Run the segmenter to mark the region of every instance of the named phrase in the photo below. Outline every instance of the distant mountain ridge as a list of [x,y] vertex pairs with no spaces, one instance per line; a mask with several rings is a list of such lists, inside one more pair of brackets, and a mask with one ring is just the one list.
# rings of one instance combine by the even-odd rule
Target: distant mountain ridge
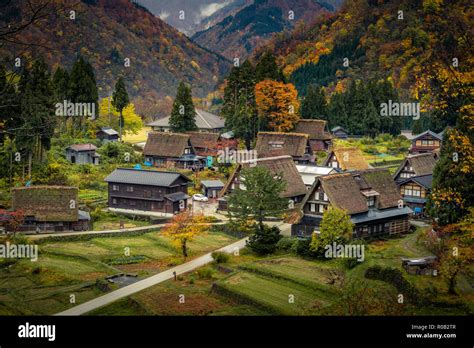
[[334,11],[339,5],[340,1],[294,0],[255,0],[253,4],[245,7],[233,15],[228,16],[220,22],[206,30],[197,33],[192,37],[195,42],[213,51],[220,53],[229,59],[233,59],[237,57],[244,59],[250,56],[255,48],[263,43],[270,38],[272,34],[281,32],[295,26],[298,21],[311,21],[320,14]]
[[[68,9],[66,16],[60,15],[48,16],[22,33],[22,39],[31,43],[45,42],[46,48],[35,46],[28,47],[26,51],[24,46],[6,45],[0,48],[0,55],[10,62],[17,56],[43,57],[53,70],[60,65],[69,69],[78,55],[85,57],[94,67],[100,95],[109,96],[119,75],[124,75],[128,91],[140,111],[150,114],[157,112],[160,106],[159,100],[168,96],[174,96],[179,82],[183,80],[191,84],[194,96],[206,96],[227,73],[231,64],[223,57],[197,45],[184,35],[142,7],[128,0],[73,0],[59,0],[49,3],[52,13],[56,6],[63,6]],[[0,15],[0,26],[26,18],[29,10],[27,1],[21,0],[9,3],[6,11]],[[76,16],[74,20],[69,18],[69,9],[74,9]],[[125,66],[125,59],[129,59],[130,63],[129,67]]]

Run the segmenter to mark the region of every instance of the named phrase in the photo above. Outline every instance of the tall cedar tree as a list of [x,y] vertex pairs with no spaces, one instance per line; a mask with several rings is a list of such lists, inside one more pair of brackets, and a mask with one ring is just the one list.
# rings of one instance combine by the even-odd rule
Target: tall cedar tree
[[233,131],[237,137],[241,137],[245,140],[247,148],[250,149],[251,143],[255,138],[258,128],[258,116],[256,111],[255,98],[255,86],[256,82],[255,75],[255,69],[249,61],[245,61],[240,67],[233,67],[227,79],[227,84],[224,91],[224,103],[221,114],[225,119],[226,125],[226,129]]
[[267,52],[262,55],[256,66],[256,79],[258,83],[264,80],[269,79],[281,82],[286,83],[286,81],[283,72],[278,67],[276,60],[276,58],[272,52]]
[[[69,77],[68,94],[69,100],[74,103],[95,103],[95,110],[98,110],[98,90],[93,69],[90,63],[86,61],[81,57],[79,57],[74,64]],[[74,136],[77,129],[85,132],[86,123],[84,120],[85,115],[75,115],[73,134]]]
[[327,112],[327,105],[325,93],[323,88],[315,85],[310,85],[308,88],[306,97],[304,99],[301,106],[301,117],[304,119],[319,119],[326,120],[328,119]]
[[176,97],[174,102],[170,119],[169,124],[170,122],[171,131],[176,132],[184,132],[196,130],[197,128],[195,121],[196,113],[192,98],[191,88],[187,86],[182,81],[179,85]]
[[119,130],[120,142],[122,142],[122,131],[124,126],[123,109],[128,106],[130,102],[128,94],[125,85],[123,77],[119,77],[119,78],[115,86],[115,90],[114,91],[112,100],[112,104],[116,110],[120,113],[119,122]]
[[334,93],[331,98],[330,102],[328,106],[328,112],[329,126],[331,129],[338,126],[343,128],[348,129],[348,113],[346,107],[345,100],[345,96],[341,93]]
[[51,145],[51,139],[53,136],[56,123],[54,103],[55,96],[50,74],[44,61],[40,60],[35,60],[30,72],[26,67],[22,73],[19,84],[20,100],[20,109],[21,107],[19,127],[16,131],[15,141],[17,149],[21,149],[27,160],[28,168],[28,177],[31,178],[33,160],[43,161],[44,150],[49,150]]
[[257,167],[246,168],[242,169],[240,176],[241,180],[245,185],[245,189],[239,188],[233,191],[228,200],[228,211],[231,219],[236,219],[241,226],[247,224],[250,218],[257,221],[257,227],[261,233],[264,233],[264,219],[268,217],[279,217],[285,210],[288,206],[288,199],[281,197],[281,193],[286,189],[287,183],[280,175],[273,175],[267,168],[256,166]]
[[300,118],[299,113],[300,106],[296,89],[292,84],[286,84],[271,80],[265,80],[260,82],[256,86],[256,98],[257,110],[260,120],[261,129],[270,131],[283,132],[291,131],[293,129]]

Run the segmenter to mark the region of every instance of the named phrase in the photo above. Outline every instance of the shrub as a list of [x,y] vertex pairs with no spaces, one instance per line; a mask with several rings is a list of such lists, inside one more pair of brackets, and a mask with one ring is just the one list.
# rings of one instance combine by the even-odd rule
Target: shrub
[[197,270],[197,274],[200,279],[212,279],[214,274],[214,270],[213,269],[208,267],[204,267]]
[[311,240],[311,238],[307,238],[303,239],[299,239],[297,242],[296,247],[296,253],[301,256],[306,257],[313,257],[313,253],[310,248]]
[[189,279],[189,283],[192,284],[194,284],[195,283],[195,279],[192,275]]
[[296,247],[298,243],[297,239],[293,237],[283,236],[278,242],[276,246],[277,250],[288,252],[296,252]]
[[257,229],[254,234],[251,235],[249,239],[248,244],[251,250],[258,254],[262,255],[271,254],[276,250],[276,246],[281,237],[279,228],[275,226],[271,227],[264,225],[263,230]]
[[217,264],[225,263],[229,261],[230,257],[230,255],[226,253],[217,251],[212,253],[212,257]]

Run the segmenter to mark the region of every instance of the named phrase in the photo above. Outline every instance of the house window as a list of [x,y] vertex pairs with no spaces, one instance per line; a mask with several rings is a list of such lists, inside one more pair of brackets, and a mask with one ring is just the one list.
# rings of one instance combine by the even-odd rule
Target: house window
[[115,191],[119,191],[119,186],[117,185],[112,185],[112,190]]
[[419,186],[415,185],[405,185],[403,190],[403,194],[406,196],[419,197],[421,197],[421,190]]
[[146,198],[151,198],[152,196],[152,194],[150,190],[144,190],[143,196]]
[[434,140],[423,140],[421,141],[422,145],[427,146],[433,146],[434,144]]
[[324,193],[323,192],[319,192],[319,200],[324,200]]
[[319,213],[323,213],[324,211],[324,205],[320,204],[319,207]]
[[133,186],[127,186],[127,187],[126,191],[129,192],[133,192],[134,190]]
[[190,148],[186,148],[184,151],[184,154],[190,154],[191,153],[191,149]]
[[312,203],[311,202],[309,209],[310,207],[310,212],[316,212],[316,204]]
[[368,197],[367,202],[368,207],[374,207],[375,205],[375,196],[370,196],[372,197]]
[[338,168],[338,162],[337,161],[333,161],[331,165],[332,168]]
[[118,203],[116,198],[113,198],[112,200],[112,204],[117,205]]
[[323,200],[324,198],[324,201],[328,201],[328,197],[324,192]]

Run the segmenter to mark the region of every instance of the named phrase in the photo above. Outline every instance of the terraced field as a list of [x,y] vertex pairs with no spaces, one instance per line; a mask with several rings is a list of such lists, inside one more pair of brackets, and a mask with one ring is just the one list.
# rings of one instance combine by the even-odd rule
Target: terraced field
[[[160,236],[158,232],[151,232],[135,236],[105,237],[92,238],[81,241],[47,241],[39,245],[39,253],[37,262],[23,259],[11,264],[0,264],[0,315],[44,315],[57,313],[71,306],[70,295],[74,295],[77,304],[101,295],[106,291],[115,289],[118,285],[106,283],[105,277],[121,273],[133,273],[141,277],[146,277],[183,262],[180,252],[167,238]],[[236,238],[218,233],[208,233],[189,243],[190,257],[194,257],[232,243]],[[129,263],[128,259],[138,259],[138,263]],[[130,252],[130,257],[124,255],[126,247]],[[99,278],[100,282],[96,283]]]

